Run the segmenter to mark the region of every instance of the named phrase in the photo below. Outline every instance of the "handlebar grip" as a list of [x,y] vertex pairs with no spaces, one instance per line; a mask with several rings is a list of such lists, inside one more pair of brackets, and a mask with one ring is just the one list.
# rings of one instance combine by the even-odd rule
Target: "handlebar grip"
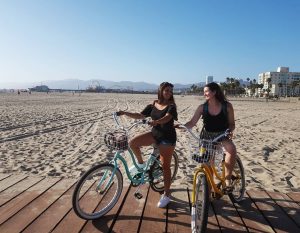
[[142,119],[142,124],[146,124],[149,125],[150,124],[150,120],[148,119]]

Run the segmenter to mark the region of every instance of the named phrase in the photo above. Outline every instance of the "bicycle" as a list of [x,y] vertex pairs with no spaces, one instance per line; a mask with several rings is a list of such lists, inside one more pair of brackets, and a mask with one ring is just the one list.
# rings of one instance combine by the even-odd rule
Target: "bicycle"
[[[92,167],[83,174],[77,183],[74,190],[72,198],[72,203],[74,211],[79,217],[87,220],[91,220],[100,218],[111,210],[119,200],[123,187],[123,176],[118,163],[120,161],[124,168],[127,176],[130,181],[132,186],[136,187],[139,186],[134,194],[135,198],[141,199],[143,194],[139,193],[140,185],[144,184],[148,182],[153,190],[157,192],[164,192],[164,185],[163,172],[159,157],[158,149],[154,144],[152,153],[148,155],[145,167],[141,169],[138,166],[134,154],[128,145],[129,131],[139,124],[148,124],[148,120],[141,120],[134,123],[127,127],[121,125],[117,117],[117,113],[113,113],[113,118],[116,124],[117,129],[113,131],[105,133],[103,138],[106,145],[113,151],[115,151],[113,159],[110,162],[96,165]],[[178,157],[175,151],[173,152],[171,164],[171,182],[175,180],[178,168]],[[123,157],[123,154],[128,151],[132,162],[138,170],[139,174],[131,174],[126,161]]]
[[[192,155],[192,159],[199,163],[199,166],[195,169],[193,177],[192,205],[191,216],[191,227],[193,233],[205,232],[207,227],[210,195],[212,199],[218,199],[227,194],[232,202],[236,203],[241,201],[243,198],[245,190],[245,177],[244,168],[241,159],[237,156],[231,179],[231,183],[233,187],[232,192],[226,193],[225,172],[225,154],[222,148],[221,140],[229,136],[230,132],[229,130],[211,140],[201,139],[197,136],[188,128],[181,124],[178,128],[183,128],[190,133],[188,134],[192,137],[190,141],[190,150]],[[216,183],[215,178],[218,182]]]

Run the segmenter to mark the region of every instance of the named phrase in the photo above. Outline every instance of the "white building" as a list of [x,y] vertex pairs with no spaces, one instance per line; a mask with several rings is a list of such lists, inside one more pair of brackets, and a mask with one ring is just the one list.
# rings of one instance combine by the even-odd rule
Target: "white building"
[[206,76],[206,84],[213,82],[213,76]]
[[273,71],[261,73],[258,76],[258,84],[263,84],[264,86],[259,92],[258,94],[264,94],[267,92],[268,86],[270,89],[270,95],[284,96],[288,96],[295,95],[299,96],[300,92],[300,72],[289,72],[289,67],[278,67],[277,72]]

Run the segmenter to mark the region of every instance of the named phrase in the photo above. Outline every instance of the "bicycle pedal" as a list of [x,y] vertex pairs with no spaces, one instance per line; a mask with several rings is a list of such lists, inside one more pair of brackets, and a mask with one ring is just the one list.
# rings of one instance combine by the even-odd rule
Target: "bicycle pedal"
[[136,179],[140,179],[141,178],[143,173],[138,173],[134,175],[133,178]]
[[139,199],[143,198],[143,195],[142,194],[138,192],[139,193],[136,193],[134,194],[135,198]]

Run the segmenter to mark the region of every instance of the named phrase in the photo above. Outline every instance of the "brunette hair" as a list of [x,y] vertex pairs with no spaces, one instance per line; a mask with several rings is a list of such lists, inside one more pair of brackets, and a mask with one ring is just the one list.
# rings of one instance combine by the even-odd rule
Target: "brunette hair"
[[[170,87],[173,88],[174,86],[174,85],[168,82],[162,82],[159,87],[158,90],[158,102],[159,104],[163,102],[164,101],[163,92],[166,87]],[[170,103],[175,104],[175,101],[173,96],[173,92],[172,91],[172,95],[170,99],[169,100]]]
[[209,91],[215,92],[215,96],[218,101],[222,103],[223,102],[227,101],[227,99],[224,94],[221,88],[217,83],[213,82],[209,83],[204,86],[207,87],[211,90]]

